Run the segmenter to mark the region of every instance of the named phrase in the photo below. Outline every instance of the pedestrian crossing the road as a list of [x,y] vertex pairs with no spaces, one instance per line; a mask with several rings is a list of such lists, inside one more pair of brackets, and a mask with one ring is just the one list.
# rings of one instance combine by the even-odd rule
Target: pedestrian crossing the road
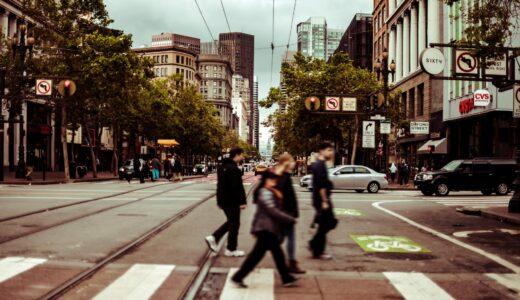
[[501,207],[507,207],[509,202],[509,197],[481,197],[477,198],[442,198],[436,199],[426,198],[430,201],[433,201],[439,204],[451,207],[461,207],[478,208]]
[[[274,300],[283,295],[293,294],[298,295],[306,294],[313,299],[330,297],[340,299],[359,299],[360,293],[369,298],[419,299],[424,300],[432,299],[439,300],[460,299],[464,292],[459,286],[478,285],[479,295],[485,298],[492,295],[498,298],[505,295],[516,297],[520,296],[520,274],[488,274],[476,273],[452,274],[405,272],[368,272],[312,271],[301,277],[296,288],[282,288],[276,269],[266,268],[255,269],[244,281],[249,287],[245,288],[237,287],[231,280],[231,276],[236,272],[236,268],[214,270],[224,280],[219,283],[217,298],[228,300]],[[118,277],[100,277],[90,286],[97,288],[81,295],[93,299],[100,300],[109,299],[167,299],[171,292],[171,286],[177,284],[175,275],[187,267],[161,264],[133,264],[126,267]],[[16,284],[18,275],[35,280],[44,280],[46,268],[56,271],[55,262],[41,258],[19,257],[0,258],[0,291],[10,284]],[[40,286],[38,282],[33,282],[30,286]]]

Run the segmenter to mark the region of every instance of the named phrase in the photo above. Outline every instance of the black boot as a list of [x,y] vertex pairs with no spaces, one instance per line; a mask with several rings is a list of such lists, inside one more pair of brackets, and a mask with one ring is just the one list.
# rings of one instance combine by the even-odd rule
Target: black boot
[[306,271],[300,268],[299,269],[298,262],[296,260],[292,260],[289,262],[289,266],[288,268],[290,273],[295,274],[305,274],[306,272]]

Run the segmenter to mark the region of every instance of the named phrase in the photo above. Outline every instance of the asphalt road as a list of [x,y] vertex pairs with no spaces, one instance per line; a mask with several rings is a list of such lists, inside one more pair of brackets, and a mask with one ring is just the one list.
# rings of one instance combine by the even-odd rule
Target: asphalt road
[[[457,193],[445,198],[425,197],[414,191],[383,191],[375,195],[344,191],[334,193],[333,199],[340,224],[329,236],[327,250],[335,258],[330,261],[311,260],[306,244],[313,232],[309,225],[314,215],[309,192],[297,186],[301,215],[298,223],[298,255],[301,266],[309,271],[299,279],[299,287],[283,289],[269,254],[265,257],[258,269],[247,278],[250,289],[235,289],[227,278],[242,262],[243,258],[228,258],[221,255],[209,260],[212,264],[198,294],[197,299],[441,299],[516,299],[520,297],[520,228],[479,217],[460,214],[454,209],[460,206],[500,206],[507,202],[508,197],[482,196],[476,193]],[[37,299],[164,221],[203,199],[210,199],[144,243],[106,266],[62,296],[67,299],[175,299],[187,290],[207,257],[208,249],[202,239],[224,221],[224,216],[216,207],[214,198],[209,198],[215,191],[214,177],[179,183],[148,183],[144,185],[122,182],[84,183],[53,186],[0,186],[0,219],[35,211],[121,193],[125,194],[0,222],[0,299]],[[248,233],[255,205],[250,205],[243,213],[239,247],[249,252],[255,239]],[[245,179],[247,190],[253,186],[255,179]]]

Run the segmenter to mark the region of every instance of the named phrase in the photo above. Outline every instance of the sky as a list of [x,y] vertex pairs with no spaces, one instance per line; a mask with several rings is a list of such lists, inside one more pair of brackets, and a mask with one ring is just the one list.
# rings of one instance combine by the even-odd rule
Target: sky
[[[232,31],[244,32],[255,36],[255,73],[259,81],[259,99],[266,97],[271,86],[278,86],[281,59],[289,40],[289,35],[291,31],[290,50],[296,50],[296,25],[312,16],[318,16],[325,17],[330,28],[346,29],[356,12],[371,13],[373,9],[373,0],[297,0],[294,22],[291,29],[291,18],[294,4],[294,0],[274,0],[275,5],[274,28],[274,46],[282,46],[275,49],[273,68],[271,73],[271,53],[273,0],[222,0]],[[110,15],[114,22],[111,27],[123,30],[128,33],[133,35],[134,47],[151,44],[151,35],[163,32],[171,32],[196,37],[204,41],[211,41],[211,37],[198,10],[194,0],[104,0]],[[207,21],[213,36],[218,40],[218,34],[228,31],[220,0],[197,0]],[[261,149],[269,136],[269,128],[261,128]],[[265,119],[272,111],[261,109],[261,120]]]

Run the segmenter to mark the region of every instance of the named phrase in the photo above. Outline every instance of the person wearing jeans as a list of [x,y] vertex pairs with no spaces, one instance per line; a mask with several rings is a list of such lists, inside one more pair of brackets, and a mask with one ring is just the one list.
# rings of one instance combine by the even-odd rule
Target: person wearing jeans
[[257,205],[257,209],[253,220],[251,232],[256,238],[256,242],[252,250],[237,272],[232,276],[231,280],[237,287],[248,288],[242,281],[257,265],[263,258],[268,250],[270,251],[274,260],[284,286],[293,286],[297,279],[290,274],[286,264],[284,254],[280,244],[283,238],[284,232],[287,226],[293,226],[297,219],[287,214],[281,209],[283,201],[282,192],[276,189],[279,177],[270,171],[264,173],[254,198]]
[[223,161],[217,172],[217,204],[223,210],[226,217],[227,221],[223,224],[211,235],[206,237],[205,240],[208,246],[212,251],[217,252],[219,242],[226,232],[228,233],[228,243],[224,254],[227,256],[238,257],[244,256],[245,252],[237,249],[237,242],[240,224],[240,216],[241,210],[246,208],[246,195],[242,180],[242,173],[237,164],[243,160],[243,150],[240,148],[234,148],[229,152],[229,157]]

